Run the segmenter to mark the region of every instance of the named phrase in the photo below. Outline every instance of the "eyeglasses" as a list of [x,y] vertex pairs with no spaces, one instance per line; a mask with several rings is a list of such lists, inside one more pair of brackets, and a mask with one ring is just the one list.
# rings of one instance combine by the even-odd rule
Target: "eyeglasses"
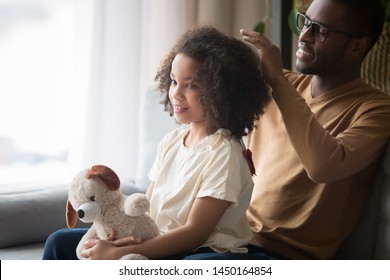
[[306,16],[303,14],[298,12],[297,14],[296,21],[296,25],[297,29],[301,32],[307,30],[305,29],[311,28],[311,33],[312,37],[319,41],[323,43],[326,40],[328,33],[332,32],[341,34],[352,37],[360,37],[355,34],[347,32],[336,30],[332,30],[316,22],[311,20]]

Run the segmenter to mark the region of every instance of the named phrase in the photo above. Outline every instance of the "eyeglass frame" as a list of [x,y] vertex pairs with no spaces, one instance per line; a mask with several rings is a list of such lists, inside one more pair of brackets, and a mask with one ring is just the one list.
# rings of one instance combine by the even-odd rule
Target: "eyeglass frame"
[[[296,21],[296,28],[301,32],[310,28],[311,28],[311,34],[313,38],[323,43],[325,42],[328,36],[328,33],[337,33],[345,35],[351,37],[360,37],[359,35],[352,33],[344,31],[331,29],[317,22],[313,21],[304,14],[299,12],[297,12]],[[300,16],[304,18],[305,19],[303,28],[300,28],[299,25],[300,20]],[[315,35],[314,33],[313,24],[319,26],[318,31]],[[321,41],[319,37],[318,39],[318,34],[320,34],[324,35],[324,39],[322,40]],[[321,28],[325,30],[326,32],[327,33],[318,32]],[[306,21],[310,22],[306,25],[305,23]]]

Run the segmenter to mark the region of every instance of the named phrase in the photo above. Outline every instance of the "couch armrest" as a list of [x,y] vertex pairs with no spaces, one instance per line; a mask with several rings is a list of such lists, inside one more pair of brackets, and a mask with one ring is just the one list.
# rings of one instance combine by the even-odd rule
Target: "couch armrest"
[[65,212],[64,208],[67,196],[67,187],[51,188],[21,193],[7,194],[0,195],[0,248],[26,244],[44,242],[49,234],[58,229],[66,226],[65,221]]
[[[47,237],[56,230],[66,227],[65,212],[65,207],[68,194],[68,185],[56,186],[27,192],[4,194],[0,194],[0,248],[5,248],[13,246],[18,246],[26,244],[39,243],[45,242]],[[127,195],[136,192],[142,192],[136,188],[134,182],[126,181],[121,184],[122,192]],[[85,224],[79,221],[76,227],[89,227],[91,224]]]

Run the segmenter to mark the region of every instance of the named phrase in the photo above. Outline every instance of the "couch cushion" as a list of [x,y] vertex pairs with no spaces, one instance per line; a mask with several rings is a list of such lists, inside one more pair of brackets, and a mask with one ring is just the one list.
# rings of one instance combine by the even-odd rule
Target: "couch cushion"
[[151,87],[141,96],[140,113],[140,124],[139,143],[138,162],[136,176],[136,186],[145,192],[150,184],[150,181],[147,176],[153,164],[157,150],[158,143],[166,133],[178,126],[175,122],[174,118],[164,111],[164,106],[160,102],[160,93],[155,87]]
[[379,219],[378,234],[376,247],[375,258],[378,259],[390,259],[390,142],[387,148],[383,164],[383,184],[382,191],[380,196]]
[[0,248],[31,243],[35,243],[44,242],[49,234],[58,229],[65,227],[65,204],[67,196],[67,187],[61,187],[59,188],[52,188],[22,193],[8,194],[0,195]]
[[44,245],[44,243],[36,243],[32,244],[26,245],[21,246],[11,247],[0,249],[0,260],[41,260],[43,255]]
[[[3,248],[27,244],[45,242],[46,238],[53,232],[59,229],[66,227],[65,212],[65,208],[68,192],[68,185],[54,186],[49,188],[34,190],[29,192],[5,194],[0,194],[0,248]],[[134,182],[126,181],[121,184],[122,192],[127,195],[141,191],[135,187]],[[91,224],[85,224],[79,221],[76,227],[89,227]]]
[[388,144],[382,161],[379,168],[374,186],[369,200],[361,218],[350,236],[342,243],[337,253],[336,258],[341,259],[361,259],[363,260],[379,258],[390,259],[390,209],[389,205],[390,197],[390,187],[389,183],[390,167],[390,144]]

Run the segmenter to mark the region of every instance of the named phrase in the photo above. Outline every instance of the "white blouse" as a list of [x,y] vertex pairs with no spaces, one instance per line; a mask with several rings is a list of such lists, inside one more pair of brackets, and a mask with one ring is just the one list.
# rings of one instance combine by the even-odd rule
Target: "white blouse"
[[253,188],[252,177],[247,163],[242,153],[243,149],[241,142],[231,135],[228,129],[220,129],[215,133],[206,137],[202,142],[191,148],[184,147],[184,139],[189,131],[189,127],[181,127],[170,132],[160,141],[156,158],[149,175],[149,180],[156,182],[152,193],[150,215],[156,222],[162,234],[185,224],[195,198],[204,197],[211,197],[232,202],[230,207],[226,211],[210,236],[203,246],[207,246],[218,252],[247,252],[246,248],[242,247],[251,241],[251,232],[246,215],[246,211],[249,204]]

